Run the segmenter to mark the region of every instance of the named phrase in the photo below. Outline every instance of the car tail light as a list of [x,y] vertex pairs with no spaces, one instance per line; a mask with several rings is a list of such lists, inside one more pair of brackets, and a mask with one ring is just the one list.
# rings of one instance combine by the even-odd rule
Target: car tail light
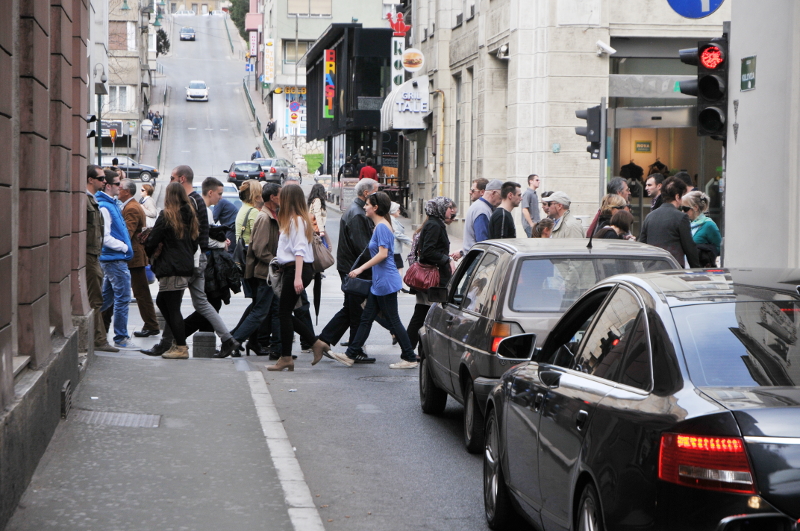
[[658,476],[661,480],[692,487],[719,491],[756,494],[753,474],[746,453],[743,439],[738,437],[717,437],[670,433],[662,434],[660,446]]
[[491,347],[490,349],[491,353],[496,353],[498,345],[503,339],[512,335],[512,328],[511,323],[495,322],[492,327],[491,334]]
[[262,170],[259,174],[259,178],[264,178],[265,176],[265,172],[263,171]]
[[236,177],[236,173],[232,171],[229,173],[229,177],[235,179]]
[[271,167],[270,169],[270,173],[277,173],[276,169],[275,167]]

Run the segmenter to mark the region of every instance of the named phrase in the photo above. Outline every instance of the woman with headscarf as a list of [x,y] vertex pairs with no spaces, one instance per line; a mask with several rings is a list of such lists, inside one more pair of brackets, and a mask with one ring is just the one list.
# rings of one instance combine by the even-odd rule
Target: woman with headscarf
[[[439,287],[446,286],[456,267],[454,259],[450,255],[450,242],[445,228],[456,218],[457,206],[452,199],[445,197],[438,197],[428,201],[425,208],[428,218],[417,233],[409,256],[410,266],[412,259],[423,264],[434,265],[438,266],[440,278]],[[425,320],[430,304],[426,293],[416,292],[417,299],[414,313],[407,327],[408,335],[415,349],[419,339],[419,331]]]

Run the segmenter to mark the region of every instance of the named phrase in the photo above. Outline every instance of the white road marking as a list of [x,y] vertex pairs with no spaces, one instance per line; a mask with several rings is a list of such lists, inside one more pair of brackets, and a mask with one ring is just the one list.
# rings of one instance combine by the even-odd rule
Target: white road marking
[[270,451],[271,457],[284,493],[284,498],[293,527],[297,531],[324,531],[324,526],[289,439],[266,384],[263,374],[259,371],[248,371],[246,375],[257,414]]
[[183,153],[191,153],[191,151],[180,151]]
[[373,414],[377,414],[381,413],[381,409],[377,406],[373,404],[358,404],[355,409],[361,413]]
[[222,129],[221,127],[220,131],[228,131],[228,129]]
[[188,130],[195,130],[198,128],[193,127],[189,127]]
[[204,130],[209,131],[213,131],[213,128],[207,128]]

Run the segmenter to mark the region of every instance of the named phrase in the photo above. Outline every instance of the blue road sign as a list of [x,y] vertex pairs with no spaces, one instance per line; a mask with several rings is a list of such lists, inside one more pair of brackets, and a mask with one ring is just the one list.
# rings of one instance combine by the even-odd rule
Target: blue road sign
[[245,70],[247,72],[254,71],[254,64],[247,63],[245,66],[246,67]]
[[671,8],[677,13],[685,18],[698,19],[706,17],[714,13],[722,4],[725,0],[667,0]]

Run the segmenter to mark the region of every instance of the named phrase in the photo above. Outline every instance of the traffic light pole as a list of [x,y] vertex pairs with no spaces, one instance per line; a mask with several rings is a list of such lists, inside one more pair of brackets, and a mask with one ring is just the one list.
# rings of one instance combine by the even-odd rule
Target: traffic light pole
[[600,105],[600,127],[600,150],[599,159],[600,163],[599,200],[599,205],[602,201],[605,194],[606,184],[606,166],[607,132],[607,126],[606,97],[602,97]]

